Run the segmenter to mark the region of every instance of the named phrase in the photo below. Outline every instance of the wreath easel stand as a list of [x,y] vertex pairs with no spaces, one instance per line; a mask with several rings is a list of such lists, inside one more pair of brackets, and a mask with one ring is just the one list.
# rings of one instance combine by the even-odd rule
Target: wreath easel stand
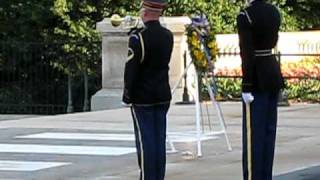
[[[204,73],[203,79],[198,78],[201,71],[197,66],[193,57],[192,60],[186,67],[180,77],[178,81],[175,85],[172,90],[172,94],[174,94],[176,90],[188,72],[190,67],[194,64],[196,71],[197,75],[195,77],[195,82],[196,86],[194,96],[196,115],[195,113],[196,123],[196,130],[195,134],[197,141],[197,156],[202,158],[202,143],[201,139],[204,137],[213,136],[224,135],[227,145],[228,151],[232,151],[231,143],[230,143],[224,118],[219,102],[215,98],[215,94],[216,90],[213,72],[213,66],[211,60],[213,59],[208,46],[207,41],[208,34],[203,34],[208,31],[201,31],[206,27],[201,24],[196,24],[194,19],[192,19],[192,24],[190,24],[188,28],[192,28],[192,34],[194,31],[199,38],[200,38],[201,50],[204,54],[208,64],[209,69],[210,70]],[[204,127],[201,131],[201,123],[204,124],[203,121],[204,121],[201,117],[201,108],[200,91],[199,82],[201,81],[205,87],[208,93],[213,106],[216,110],[218,117],[219,130],[215,131],[209,127],[210,132],[205,132]],[[170,141],[170,137],[167,136],[172,151],[176,151],[174,144]],[[205,20],[201,19],[201,23]]]

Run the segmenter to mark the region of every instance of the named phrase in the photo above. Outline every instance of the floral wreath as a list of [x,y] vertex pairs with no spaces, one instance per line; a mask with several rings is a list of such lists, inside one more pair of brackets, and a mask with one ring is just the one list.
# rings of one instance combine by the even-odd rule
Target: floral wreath
[[[210,70],[210,65],[212,65],[216,60],[216,59],[218,52],[218,46],[216,41],[215,34],[207,28],[209,24],[208,24],[206,19],[203,19],[203,16],[199,21],[199,16],[192,18],[192,23],[188,25],[187,25],[186,29],[187,41],[190,54],[193,62],[197,71],[200,72],[209,72]],[[208,52],[211,58],[210,61],[207,57],[203,49],[201,42],[201,38],[204,38],[204,46],[208,47]],[[201,36],[196,29],[195,26],[199,28],[198,29],[207,31],[206,32],[206,36],[205,37],[201,37]],[[195,21],[198,23],[203,23],[207,24],[206,27],[202,25],[198,26],[199,24],[195,25]]]

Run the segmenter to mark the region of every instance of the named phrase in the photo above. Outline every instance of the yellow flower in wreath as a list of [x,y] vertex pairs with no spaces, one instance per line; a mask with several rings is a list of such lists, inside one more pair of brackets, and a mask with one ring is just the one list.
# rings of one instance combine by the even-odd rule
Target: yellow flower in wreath
[[215,38],[215,34],[211,33],[209,35],[205,41],[206,44],[204,46],[208,47],[209,52],[211,57],[211,59],[207,59],[207,58],[205,54],[201,48],[204,45],[201,45],[201,38],[195,30],[191,27],[187,27],[187,41],[191,57],[197,70],[201,72],[205,72],[209,71],[209,60],[211,65],[215,62],[217,54],[218,54],[218,47]]
[[208,43],[208,47],[211,48],[215,48],[216,44],[214,41],[212,41]]

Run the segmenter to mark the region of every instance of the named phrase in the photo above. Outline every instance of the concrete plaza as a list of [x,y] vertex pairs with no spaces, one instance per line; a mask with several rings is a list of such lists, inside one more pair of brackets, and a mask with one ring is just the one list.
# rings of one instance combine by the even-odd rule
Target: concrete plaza
[[[134,142],[132,138],[133,128],[129,108],[123,108],[104,111],[53,116],[22,117],[2,115],[0,119],[0,179],[7,180],[13,179],[58,180],[68,179],[73,180],[137,180],[138,172]],[[195,152],[195,145],[189,131],[195,131],[195,108],[191,105],[172,105],[169,114],[168,130],[175,146],[180,152],[167,154],[167,180],[241,180],[241,128],[242,124],[241,117],[241,104],[237,102],[225,102],[221,104],[227,127],[227,131],[234,151],[228,152],[225,141],[223,136],[202,141],[203,157],[199,158],[184,155],[185,152]],[[275,180],[320,180],[320,104],[294,104],[288,107],[279,107],[279,117],[275,163],[274,168]],[[207,105],[203,104],[202,109],[204,114],[203,118],[205,125],[209,124],[208,116],[214,131],[219,127],[215,109],[208,104],[209,116],[207,114]],[[209,131],[206,125],[204,130]]]

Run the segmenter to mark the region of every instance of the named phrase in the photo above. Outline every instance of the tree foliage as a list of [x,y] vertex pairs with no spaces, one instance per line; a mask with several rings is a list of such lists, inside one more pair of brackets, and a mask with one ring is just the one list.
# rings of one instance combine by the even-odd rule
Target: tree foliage
[[[170,5],[165,14],[171,16],[187,15],[187,16],[194,13],[201,12],[205,13],[208,17],[210,21],[215,32],[220,33],[230,33],[235,32],[236,20],[237,15],[241,9],[247,7],[246,0],[239,1],[235,0],[196,0],[198,1],[190,0],[169,0]],[[308,3],[307,0],[270,0],[270,2],[278,7],[282,15],[283,19],[283,23],[281,29],[282,31],[286,31],[303,30],[312,28],[316,27],[320,25],[319,18],[319,11],[315,10],[320,7],[320,1],[315,0],[312,2]],[[312,13],[308,13],[308,10],[312,10]]]
[[169,0],[170,5],[165,14],[171,16],[181,16],[179,15],[189,16],[195,13],[202,13],[206,14],[212,26],[212,29],[217,33],[230,33],[235,31],[235,19],[240,10],[241,2],[234,2],[230,0],[225,1],[219,0],[196,0],[198,1],[190,0]]
[[[124,0],[9,0],[1,0],[0,7],[0,40],[5,40],[12,39],[26,41],[46,41],[61,40],[84,41],[95,41],[99,40],[99,36],[95,29],[96,22],[100,21],[105,17],[110,17],[114,12],[123,16],[128,14],[133,15],[138,15],[141,0],[134,0],[130,1]],[[245,0],[168,0],[169,6],[165,13],[168,16],[174,16],[189,15],[193,13],[200,12],[206,13],[216,33],[230,33],[235,31],[235,19],[240,9],[245,7]],[[269,0],[274,4],[278,6],[283,16],[283,25],[282,30],[286,31],[297,30],[315,29],[320,27],[320,1],[316,0]]]
[[59,39],[63,39],[67,38],[76,41],[94,41],[99,39],[98,34],[95,29],[95,23],[102,19],[97,13],[97,9],[92,2],[88,1],[72,0],[55,0],[52,8],[51,9],[59,23],[54,29],[54,33]]
[[291,15],[297,20],[297,24],[300,29],[316,29],[316,28],[320,29],[320,2],[319,0],[288,0],[284,5],[283,7],[286,7],[290,9],[290,15]]
[[51,33],[54,26],[55,26],[53,14],[50,9],[53,5],[53,1],[43,0],[11,0],[9,1],[5,0],[1,0],[0,7],[0,40],[11,40],[34,41],[40,41]]

